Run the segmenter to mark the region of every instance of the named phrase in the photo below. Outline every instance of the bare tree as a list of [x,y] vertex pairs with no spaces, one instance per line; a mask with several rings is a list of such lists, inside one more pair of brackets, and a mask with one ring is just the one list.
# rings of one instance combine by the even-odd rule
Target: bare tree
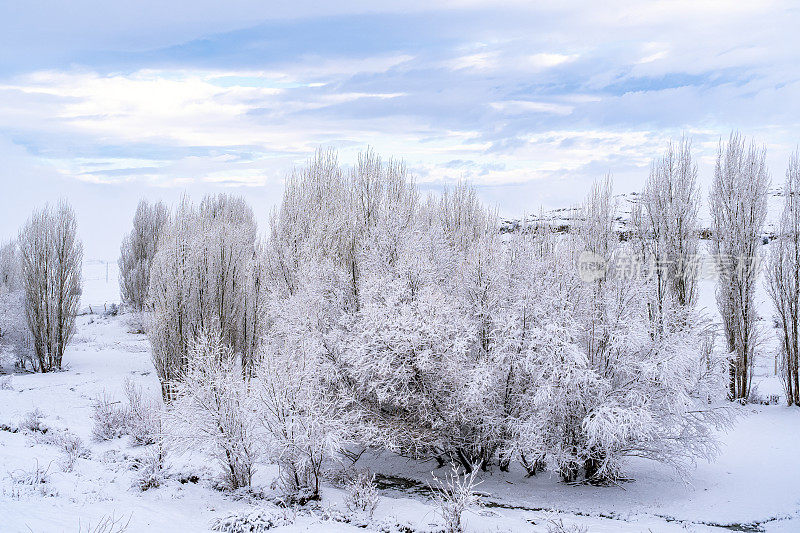
[[25,309],[27,322],[32,336],[36,360],[35,365],[37,370],[45,372],[61,368],[64,350],[73,333],[81,290],[82,244],[77,238],[75,214],[67,202],[61,200],[55,210],[48,206],[32,215],[20,232],[18,243],[22,260],[22,278],[25,295]]
[[712,251],[715,256],[719,276],[717,298],[726,338],[728,351],[731,355],[729,395],[731,399],[746,399],[749,394],[756,348],[758,343],[757,316],[754,293],[758,275],[759,250],[762,242],[761,234],[767,211],[767,196],[770,180],[766,164],[766,149],[751,143],[748,147],[739,133],[732,133],[727,144],[720,142],[710,200],[712,223]]
[[137,312],[141,312],[145,309],[149,287],[150,273],[159,237],[169,218],[167,208],[161,201],[151,205],[147,200],[140,200],[133,221],[133,229],[124,239],[120,248],[120,257],[118,261],[120,289],[122,301]]
[[777,238],[772,244],[767,274],[767,288],[774,305],[779,326],[779,346],[782,374],[788,405],[800,405],[800,326],[800,152],[794,152],[787,170],[784,191],[784,206]]
[[691,306],[696,299],[697,271],[693,267],[693,259],[697,253],[699,237],[697,219],[699,192],[697,185],[697,167],[692,158],[690,141],[684,138],[677,144],[669,142],[665,155],[651,164],[649,176],[639,204],[634,208],[633,218],[645,256],[652,262],[656,296],[654,317],[659,324],[663,321],[665,300],[669,297],[681,306]]

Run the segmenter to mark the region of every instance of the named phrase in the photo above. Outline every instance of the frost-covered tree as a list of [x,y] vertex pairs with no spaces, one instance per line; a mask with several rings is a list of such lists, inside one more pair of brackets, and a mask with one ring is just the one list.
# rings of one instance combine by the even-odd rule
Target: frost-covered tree
[[[379,160],[364,156],[355,175],[370,179],[347,179],[330,156],[318,156],[297,176],[273,222],[266,263],[271,287],[270,308],[284,310],[270,317],[265,342],[272,352],[264,362],[281,361],[280,351],[307,353],[313,343],[315,356],[304,359],[304,381],[316,382],[315,388],[340,401],[336,419],[349,427],[343,432],[365,446],[384,447],[407,456],[437,458],[441,464],[455,460],[467,471],[477,465],[485,469],[495,462],[505,469],[516,458],[532,473],[546,465],[566,479],[575,479],[581,474],[596,481],[619,477],[624,456],[640,455],[678,465],[714,454],[713,430],[726,422],[725,412],[709,408],[708,399],[717,397],[720,369],[700,348],[704,328],[690,307],[671,306],[663,311],[663,328],[653,322],[654,282],[645,277],[631,279],[609,274],[585,283],[574,266],[580,250],[587,250],[612,266],[638,249],[619,243],[610,178],[595,186],[585,207],[585,223],[577,235],[560,236],[531,231],[504,241],[498,237],[496,217],[478,202],[474,192],[466,184],[419,204],[404,173],[380,170]],[[274,348],[293,307],[327,308],[324,321],[304,322],[302,349]],[[325,305],[298,303],[314,287],[323,287]],[[327,272],[325,284],[310,283],[307,271]],[[357,414],[355,424],[342,413]]]
[[[243,359],[243,372],[248,373],[261,336],[262,314],[257,309],[262,284],[260,258],[255,246],[256,226],[252,211],[243,199],[227,195],[207,196],[198,208],[185,199],[180,204],[160,240],[152,268],[149,292],[154,312],[148,330],[155,366],[164,387],[176,379],[188,364],[189,342],[203,331],[218,331],[227,345]],[[169,399],[171,392],[164,389],[164,398]]]
[[779,225],[777,237],[772,243],[767,272],[767,288],[775,308],[778,324],[779,351],[781,362],[781,373],[789,405],[800,405],[800,219],[800,153],[796,152],[791,159],[786,174],[784,189],[784,206]]
[[245,346],[243,323],[248,300],[251,296],[248,292],[248,274],[255,255],[255,242],[257,229],[252,210],[243,198],[224,194],[205,197],[199,207],[200,234],[196,240],[194,282],[196,286],[196,305],[200,322],[198,326],[204,329],[214,328],[220,331],[225,342],[241,355]]
[[[709,398],[720,397],[721,375],[719,365],[708,365],[700,348],[701,324],[693,314],[667,317],[668,328],[654,329],[649,305],[652,281],[646,277],[623,275],[617,260],[632,252],[624,248],[613,229],[614,214],[610,184],[606,181],[594,187],[585,207],[586,224],[576,237],[567,236],[554,246],[532,246],[540,258],[525,269],[533,274],[538,284],[529,286],[537,297],[525,304],[522,324],[517,310],[512,316],[509,332],[519,350],[514,356],[517,368],[510,394],[512,409],[508,409],[509,449],[530,465],[545,464],[569,482],[582,475],[593,481],[613,480],[621,475],[622,459],[635,454],[678,466],[715,454],[715,430],[728,422],[727,412],[707,403]],[[580,250],[588,250],[609,261],[609,270],[597,280],[583,281],[572,266]],[[693,313],[678,306],[670,312]]]
[[274,288],[270,285],[268,249],[264,242],[255,241],[253,246],[250,257],[244,260],[245,264],[241,322],[238,334],[240,355],[242,360],[242,368],[245,378],[252,377],[258,362],[261,344],[268,325],[269,316],[266,308]]
[[413,223],[413,215],[417,200],[417,193],[404,165],[392,160],[384,161],[370,150],[360,154],[357,163],[348,175],[339,167],[336,152],[331,150],[317,152],[304,169],[294,172],[287,182],[281,206],[272,216],[270,243],[273,275],[277,284],[290,293],[298,290],[296,277],[303,263],[326,261],[347,273],[348,293],[348,306],[357,307],[360,278],[359,258],[365,244],[378,227],[394,223],[398,232],[384,232],[382,237],[388,254],[393,243],[391,239]]
[[0,352],[5,351],[13,355],[15,365],[23,368],[32,363],[32,349],[30,332],[27,325],[25,313],[25,296],[22,286],[22,269],[21,260],[16,241],[11,241],[0,246]]
[[406,456],[458,463],[465,471],[518,460],[532,473],[546,466],[570,481],[582,474],[595,482],[620,477],[624,456],[640,455],[679,466],[714,453],[714,428],[725,424],[726,413],[708,402],[718,397],[720,369],[701,349],[702,324],[689,306],[669,306],[664,312],[663,328],[654,326],[652,307],[655,290],[651,279],[606,275],[585,283],[574,266],[580,251],[588,250],[613,267],[623,256],[637,253],[633,246],[619,243],[610,180],[597,184],[586,205],[586,222],[577,236],[531,232],[500,239],[494,214],[483,207],[466,184],[420,203],[404,167],[365,153],[349,175],[340,169],[333,153],[320,152],[290,180],[280,208],[274,213],[261,264],[265,331],[253,380],[271,456],[278,462],[286,492],[316,494],[322,466],[344,451],[343,443],[388,449]]
[[15,291],[21,288],[21,260],[16,242],[13,240],[0,245],[0,291],[11,292]]
[[335,263],[343,263],[340,257],[350,246],[351,238],[346,220],[348,209],[346,181],[338,164],[336,152],[332,150],[319,150],[302,170],[295,170],[287,180],[280,206],[272,215],[270,240],[272,267],[276,283],[280,283],[290,295],[299,290],[297,277],[304,261],[323,256],[336,258]]
[[60,201],[55,209],[49,206],[34,212],[20,232],[18,242],[22,263],[22,283],[25,294],[25,315],[31,335],[35,355],[34,366],[37,371],[46,372],[61,368],[64,351],[73,333],[81,290],[82,245],[78,238],[74,210],[64,201]]
[[[334,152],[320,152],[289,180],[280,209],[273,214],[267,258],[272,298],[280,301],[307,291],[301,272],[323,268],[331,272],[329,289],[340,296],[333,307],[339,315],[327,333],[330,361],[338,376],[337,387],[351,397],[351,407],[360,411],[365,421],[355,431],[369,436],[366,443],[388,446],[413,456],[464,453],[466,464],[471,465],[473,452],[484,447],[483,439],[477,436],[480,421],[468,421],[468,414],[451,402],[464,391],[455,369],[475,360],[477,335],[462,336],[480,323],[484,348],[488,342],[490,295],[485,291],[490,256],[471,250],[473,243],[490,234],[492,217],[480,206],[473,191],[465,185],[427,202],[423,218],[411,178],[402,164],[384,160],[369,151],[360,155],[357,163],[349,173],[340,170]],[[402,397],[392,398],[386,393],[407,377],[407,366],[420,357],[426,358],[423,381],[436,387],[426,391],[424,383],[411,383],[402,390]],[[471,253],[473,270],[462,273],[453,269]],[[434,416],[432,403],[450,404],[445,413]],[[463,427],[454,433],[447,429],[457,417]],[[270,318],[269,331],[276,331],[277,320]],[[473,301],[477,310],[472,313],[464,303]],[[396,407],[407,401],[414,403],[400,410]],[[447,389],[458,391],[448,398]],[[453,321],[444,327],[441,321]],[[454,342],[459,348],[451,351]]]
[[696,299],[697,283],[697,271],[695,264],[699,238],[697,216],[699,204],[699,190],[697,184],[697,167],[692,157],[690,140],[684,138],[677,144],[670,142],[663,157],[652,162],[649,176],[633,215],[634,223],[645,255],[644,259],[653,265],[652,274],[655,279],[655,301],[654,318],[663,322],[664,308],[671,300],[682,306],[692,305]]
[[544,467],[542,433],[538,427],[528,426],[526,421],[535,413],[533,399],[538,386],[540,345],[550,334],[544,330],[563,320],[566,324],[573,318],[567,312],[575,307],[586,288],[576,281],[571,249],[558,237],[546,234],[522,233],[507,243],[504,260],[498,264],[503,289],[503,303],[496,311],[488,356],[478,364],[474,374],[482,379],[473,380],[479,385],[471,396],[480,398],[488,408],[483,415],[487,426],[495,429],[494,433],[499,437],[499,459],[501,468],[506,470],[512,460],[519,460],[531,475]]
[[[483,416],[484,405],[472,384],[478,361],[484,360],[489,347],[497,289],[493,270],[499,245],[492,230],[494,216],[482,209],[471,190],[462,184],[455,192],[449,191],[439,199],[431,198],[421,206],[407,193],[391,196],[384,201],[386,216],[376,217],[375,223],[366,227],[361,238],[357,302],[339,336],[342,371],[348,380],[374,443],[413,457],[436,457],[443,463],[453,459],[469,470],[476,464],[486,467],[493,458],[499,442]],[[393,190],[407,190],[408,184]]]
[[355,424],[355,413],[344,409],[349,397],[340,391],[332,361],[331,346],[326,337],[346,295],[344,291],[336,288],[341,280],[332,279],[321,269],[299,274],[302,288],[292,296],[272,302],[268,310],[271,326],[262,346],[254,384],[255,404],[268,456],[277,463],[282,487],[286,497],[293,499],[318,499],[323,469],[337,459]]
[[468,183],[462,182],[453,187],[445,189],[438,201],[431,197],[427,208],[428,214],[439,226],[445,237],[453,247],[462,252],[468,250],[475,240],[479,239],[488,233],[496,232],[498,228],[497,218],[494,213],[487,210],[478,200],[475,190]]
[[766,164],[766,150],[752,143],[748,145],[738,133],[732,133],[727,144],[720,143],[718,151],[710,200],[712,220],[712,251],[715,257],[718,272],[717,301],[722,319],[728,352],[731,354],[729,397],[741,401],[749,396],[753,368],[759,337],[757,325],[758,314],[755,302],[755,290],[759,271],[758,267],[763,227],[767,212],[767,197],[770,180]]
[[130,233],[124,238],[120,248],[120,257],[118,261],[119,271],[120,293],[123,302],[136,312],[141,312],[145,310],[148,299],[148,294],[151,269],[160,236],[163,229],[168,222],[169,214],[166,206],[161,202],[151,204],[145,200],[140,200],[133,221],[133,227]]
[[361,295],[361,306],[341,351],[346,360],[350,379],[359,385],[358,397],[366,412],[373,415],[376,424],[386,424],[391,428],[389,441],[382,443],[409,456],[422,457],[464,452],[464,447],[472,445],[474,436],[468,428],[470,422],[459,408],[463,372],[469,372],[471,349],[476,338],[467,311],[443,283],[436,283],[440,278],[426,247],[435,249],[439,244],[426,239],[419,247],[409,240],[393,265],[380,264],[382,268],[371,268],[365,272]]
[[200,331],[196,326],[195,309],[191,303],[193,287],[191,273],[194,261],[193,242],[198,224],[196,211],[187,198],[183,198],[159,241],[159,247],[153,262],[150,279],[149,297],[151,301],[152,315],[147,328],[147,335],[151,345],[153,363],[162,386],[162,396],[166,402],[174,396],[170,388],[171,383],[177,381],[188,363],[189,345]]

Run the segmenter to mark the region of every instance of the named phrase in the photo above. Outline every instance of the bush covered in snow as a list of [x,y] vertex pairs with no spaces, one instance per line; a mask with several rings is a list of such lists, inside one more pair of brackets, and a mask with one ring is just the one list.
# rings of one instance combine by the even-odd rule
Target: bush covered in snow
[[95,399],[92,408],[93,427],[92,428],[92,438],[98,442],[110,440],[121,437],[127,433],[128,421],[128,414],[125,408],[117,401],[112,400],[108,395],[104,394]]
[[379,493],[376,485],[374,475],[368,471],[360,471],[347,482],[345,487],[346,491],[345,506],[350,512],[363,514],[370,520],[372,519],[379,500]]
[[123,385],[127,401],[127,406],[104,393],[94,401],[92,409],[92,417],[94,421],[92,431],[92,438],[97,441],[105,441],[129,435],[134,445],[150,445],[158,442],[162,432],[162,422],[163,410],[159,401],[143,396],[141,388],[136,385],[128,378]]
[[73,470],[75,464],[79,458],[88,458],[90,453],[80,437],[69,431],[60,431],[54,439],[54,444],[59,447],[62,454],[61,465],[63,470],[68,472]]
[[48,432],[49,427],[42,422],[45,415],[37,407],[27,413],[23,419],[19,422],[19,429],[24,432],[31,434],[38,433],[42,434]]
[[478,471],[475,467],[469,472],[464,471],[453,463],[443,480],[432,474],[433,480],[432,493],[440,515],[445,523],[445,532],[450,533],[463,533],[462,519],[463,513],[479,505],[479,500],[475,491],[476,486],[480,483],[476,477]]
[[164,458],[162,450],[159,447],[149,450],[143,455],[134,459],[131,463],[131,469],[135,470],[133,486],[140,491],[147,491],[147,490],[160,487],[164,482],[167,474],[164,465]]
[[255,510],[245,510],[228,515],[224,517],[215,519],[211,525],[211,530],[225,533],[262,533],[271,529],[292,524],[294,520],[288,515],[286,510],[276,510],[257,509]]
[[149,445],[157,443],[162,435],[162,420],[163,412],[162,405],[159,399],[148,398],[144,397],[141,388],[128,378],[123,385],[128,403],[128,407],[125,419],[125,430],[135,445]]
[[182,380],[174,384],[176,396],[168,413],[169,428],[165,433],[168,440],[183,450],[203,450],[212,453],[222,468],[223,485],[231,490],[249,486],[260,454],[260,444],[257,440],[251,396],[234,353],[225,343],[217,331],[199,337],[191,343],[187,368]]

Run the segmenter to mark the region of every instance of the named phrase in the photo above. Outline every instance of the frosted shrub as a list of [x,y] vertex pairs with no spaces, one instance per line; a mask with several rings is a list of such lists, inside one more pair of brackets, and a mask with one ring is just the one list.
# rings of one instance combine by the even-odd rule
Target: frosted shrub
[[377,507],[379,499],[379,492],[374,480],[374,475],[367,471],[360,471],[345,486],[347,494],[344,502],[347,509],[352,512],[357,513],[363,513],[371,520]]
[[89,455],[89,451],[84,445],[82,440],[76,435],[68,431],[65,431],[59,434],[56,443],[63,454],[61,462],[62,469],[67,472],[72,471],[78,458],[87,458]]
[[218,332],[201,335],[190,344],[187,370],[182,380],[174,384],[176,398],[169,412],[169,429],[166,433],[168,439],[185,451],[207,451],[215,456],[223,470],[223,485],[232,491],[250,485],[260,451],[255,429],[254,417],[247,384],[242,378],[241,368],[234,353],[223,341]]
[[94,421],[92,429],[92,439],[98,442],[110,440],[118,438],[126,434],[128,423],[128,412],[116,402],[112,400],[104,393],[95,400],[92,409],[92,417]]
[[462,472],[455,464],[451,464],[451,468],[442,481],[433,474],[432,493],[440,515],[444,520],[447,533],[463,533],[462,517],[463,512],[480,504],[474,489],[480,482],[476,480],[478,470],[477,466],[472,468],[471,472],[467,473]]
[[36,408],[26,414],[24,419],[20,422],[19,427],[23,432],[30,433],[39,433],[44,434],[50,429],[41,422],[44,415],[38,408]]
[[741,403],[745,403],[757,405],[763,405],[769,403],[763,395],[761,394],[757,385],[752,385],[748,391],[748,395],[746,399],[740,400]]
[[11,376],[3,376],[1,377],[0,378],[0,390],[14,390],[12,383],[12,381]]
[[127,379],[124,387],[129,406],[126,415],[126,432],[130,435],[133,445],[148,445],[156,443],[162,432],[161,418],[162,414],[161,403],[156,400],[143,398],[141,389],[132,380]]
[[561,518],[557,520],[550,520],[547,526],[547,533],[588,533],[588,528],[584,526],[577,524],[572,524],[566,525]]
[[124,387],[128,405],[124,406],[104,393],[94,401],[92,412],[93,423],[92,438],[96,441],[105,441],[129,435],[133,445],[148,445],[156,443],[162,431],[161,426],[162,411],[160,402],[143,397],[141,389],[127,378]]
[[258,510],[245,510],[233,513],[225,517],[214,519],[211,524],[211,530],[225,533],[261,533],[276,528],[292,524],[294,520],[287,516],[285,511],[281,512],[277,510],[256,509]]
[[261,363],[257,370],[256,405],[269,456],[278,464],[281,488],[286,498],[292,501],[318,500],[322,469],[338,454],[351,426],[344,418],[341,398],[333,393],[325,360],[326,346],[320,329],[325,320],[325,310],[329,304],[320,294],[325,289],[304,291],[275,306],[272,311],[274,323],[260,355]]
[[33,487],[49,482],[49,466],[46,468],[42,468],[39,464],[37,460],[33,469],[27,470],[20,469],[9,473],[9,476],[14,484],[20,485],[35,486]]
[[166,478],[166,474],[163,462],[163,455],[160,449],[152,449],[147,451],[144,455],[135,459],[131,466],[136,472],[134,479],[133,486],[141,491],[146,491],[150,489],[160,487],[164,482]]

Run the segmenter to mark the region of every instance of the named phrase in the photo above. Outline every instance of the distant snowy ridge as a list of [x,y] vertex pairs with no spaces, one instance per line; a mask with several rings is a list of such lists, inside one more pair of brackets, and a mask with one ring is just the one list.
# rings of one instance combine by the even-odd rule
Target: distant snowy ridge
[[[580,203],[573,206],[541,211],[537,214],[528,214],[522,217],[512,218],[501,218],[500,225],[501,232],[506,233],[514,232],[533,227],[549,227],[554,231],[562,233],[571,232],[573,228],[581,224],[584,220]],[[784,199],[784,188],[773,186],[769,191],[767,220],[762,233],[764,237],[774,238],[783,207]],[[640,193],[635,192],[615,194],[617,215],[616,220],[617,228],[620,233],[626,233],[631,231],[631,217],[634,206],[639,201]],[[711,234],[711,220],[708,211],[706,195],[703,191],[703,200],[699,216],[701,238],[708,238]]]

